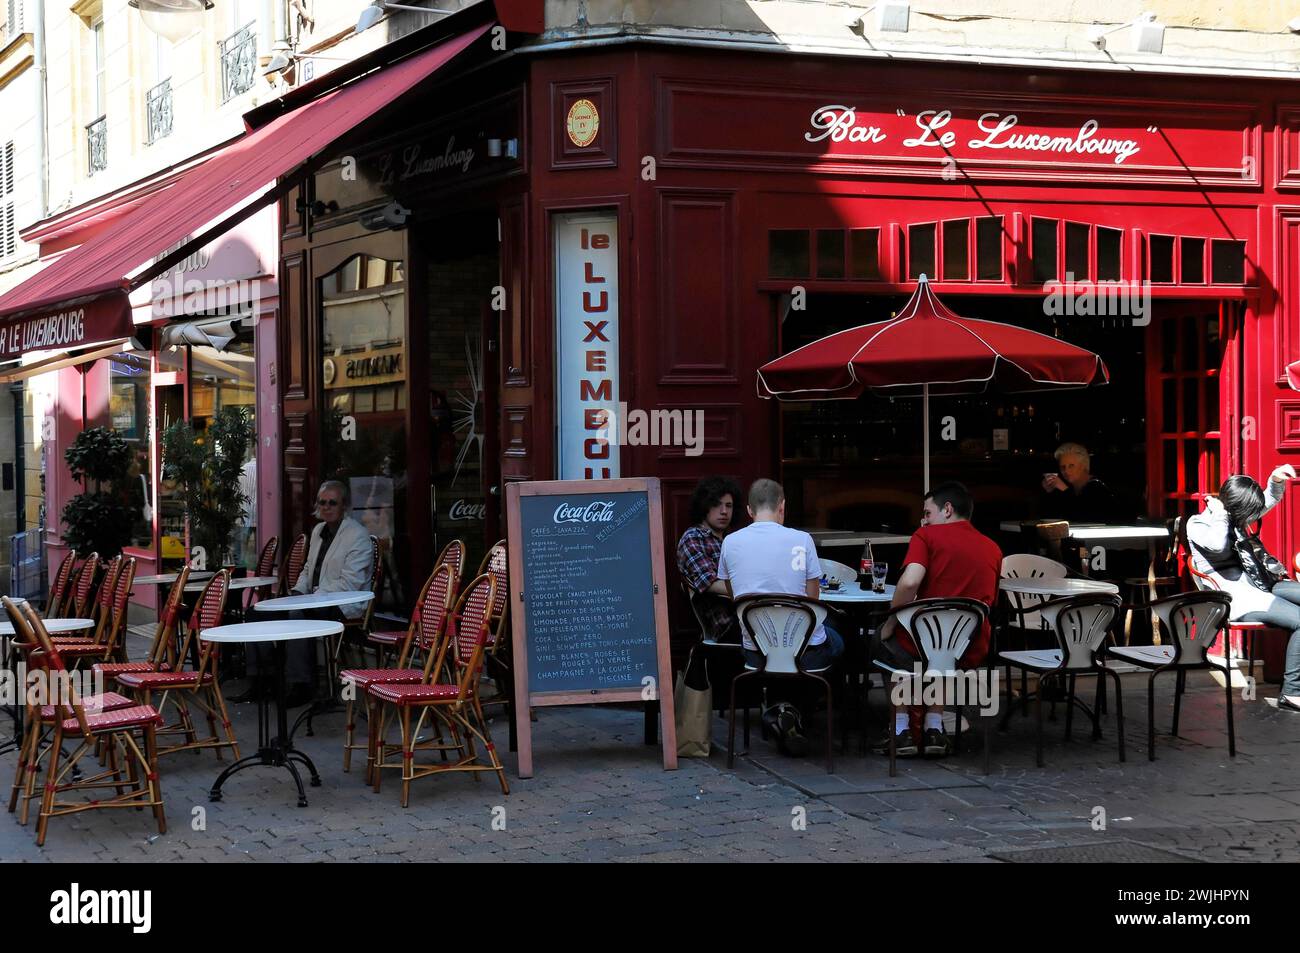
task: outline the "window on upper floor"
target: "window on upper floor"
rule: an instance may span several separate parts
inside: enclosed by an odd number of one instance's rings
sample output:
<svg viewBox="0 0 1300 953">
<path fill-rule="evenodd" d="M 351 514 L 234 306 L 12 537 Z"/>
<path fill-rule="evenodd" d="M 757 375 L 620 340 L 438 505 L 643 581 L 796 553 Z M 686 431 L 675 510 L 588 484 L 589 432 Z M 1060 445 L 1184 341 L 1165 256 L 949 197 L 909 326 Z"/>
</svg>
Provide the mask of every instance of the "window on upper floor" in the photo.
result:
<svg viewBox="0 0 1300 953">
<path fill-rule="evenodd" d="M 85 59 L 88 77 L 87 99 L 86 106 L 89 118 L 85 125 L 86 140 L 87 172 L 91 176 L 107 167 L 106 119 L 107 99 L 106 70 L 106 55 L 103 16 L 96 12 L 87 22 L 87 46 Z"/>
<path fill-rule="evenodd" d="M 222 103 L 226 102 L 248 91 L 253 87 L 256 76 L 257 55 L 256 46 L 256 26 L 257 6 L 253 0 L 229 0 L 224 5 L 226 12 L 226 37 L 219 43 L 219 56 L 221 65 Z"/>
<path fill-rule="evenodd" d="M 151 144 L 170 135 L 173 124 L 172 63 L 172 43 L 162 36 L 153 35 L 151 84 L 145 94 L 146 126 L 147 143 Z"/>
<path fill-rule="evenodd" d="M 10 140 L 0 144 L 0 260 L 16 254 L 18 240 L 15 213 L 15 182 L 16 178 L 15 159 L 15 143 Z"/>
<path fill-rule="evenodd" d="M 23 0 L 6 0 L 3 10 L 5 15 L 3 27 L 0 31 L 0 36 L 6 42 L 25 31 L 24 18 Z"/>
</svg>

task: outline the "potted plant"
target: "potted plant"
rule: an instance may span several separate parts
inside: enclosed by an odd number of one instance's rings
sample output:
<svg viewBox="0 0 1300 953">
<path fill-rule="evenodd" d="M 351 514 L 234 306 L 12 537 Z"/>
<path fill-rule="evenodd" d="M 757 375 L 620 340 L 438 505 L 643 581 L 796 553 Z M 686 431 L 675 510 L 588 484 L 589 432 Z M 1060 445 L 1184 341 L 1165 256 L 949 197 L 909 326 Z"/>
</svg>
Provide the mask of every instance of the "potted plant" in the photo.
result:
<svg viewBox="0 0 1300 953">
<path fill-rule="evenodd" d="M 131 538 L 133 511 L 131 504 L 132 481 L 128 478 L 133 456 L 130 446 L 116 431 L 106 427 L 96 427 L 81 431 L 64 453 L 72 477 L 85 488 L 64 506 L 61 516 L 65 529 L 63 539 L 73 550 L 83 553 L 98 552 L 102 558 L 111 558 L 119 554 Z"/>
<path fill-rule="evenodd" d="M 249 500 L 240 485 L 241 471 L 249 446 L 255 435 L 251 414 L 243 407 L 227 407 L 218 412 L 203 433 L 196 432 L 189 421 L 176 421 L 162 434 L 163 477 L 176 485 L 188 524 L 191 546 L 200 549 L 194 565 L 218 567 L 231 562 L 233 533 Z"/>
</svg>

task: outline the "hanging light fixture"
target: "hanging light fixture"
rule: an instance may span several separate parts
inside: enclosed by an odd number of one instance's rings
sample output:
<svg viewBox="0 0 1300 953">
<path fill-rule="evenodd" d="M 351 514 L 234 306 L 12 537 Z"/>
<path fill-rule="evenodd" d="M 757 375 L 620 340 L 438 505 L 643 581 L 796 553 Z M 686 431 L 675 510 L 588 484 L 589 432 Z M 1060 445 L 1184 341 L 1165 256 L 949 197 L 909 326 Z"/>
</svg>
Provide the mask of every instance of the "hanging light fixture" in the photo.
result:
<svg viewBox="0 0 1300 953">
<path fill-rule="evenodd" d="M 194 33 L 202 27 L 204 13 L 214 7 L 213 0 L 128 0 L 128 5 L 137 9 L 146 28 L 174 44 Z"/>
</svg>

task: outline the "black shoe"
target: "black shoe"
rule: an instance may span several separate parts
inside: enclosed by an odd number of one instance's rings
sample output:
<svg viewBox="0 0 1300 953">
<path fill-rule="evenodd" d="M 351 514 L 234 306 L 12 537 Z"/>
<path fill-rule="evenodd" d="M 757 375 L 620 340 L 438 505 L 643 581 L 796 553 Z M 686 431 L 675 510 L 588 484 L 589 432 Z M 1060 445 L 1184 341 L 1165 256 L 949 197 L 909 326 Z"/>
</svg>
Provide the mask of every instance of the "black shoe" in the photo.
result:
<svg viewBox="0 0 1300 953">
<path fill-rule="evenodd" d="M 919 750 L 910 727 L 906 728 L 895 734 L 896 757 L 913 757 L 917 755 Z M 873 751 L 882 754 L 888 755 L 890 739 L 890 734 L 887 730 L 877 737 L 870 745 Z"/>
<path fill-rule="evenodd" d="M 286 696 L 285 703 L 285 708 L 293 708 L 305 706 L 315 700 L 315 693 L 311 684 L 304 683 L 297 683 L 292 686 Z"/>
<path fill-rule="evenodd" d="M 953 749 L 952 740 L 944 730 L 931 728 L 924 731 L 924 752 L 927 757 L 945 757 L 951 754 Z"/>
<path fill-rule="evenodd" d="M 801 721 L 798 711 L 791 706 L 785 704 L 778 714 L 777 723 L 777 737 L 779 750 L 788 757 L 803 757 L 807 754 L 809 746 L 808 739 L 801 732 Z"/>
<path fill-rule="evenodd" d="M 1277 705 L 1278 709 L 1294 712 L 1300 712 L 1300 707 L 1289 701 L 1284 695 L 1279 695 L 1277 699 Z"/>
</svg>

